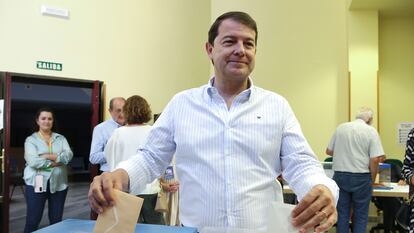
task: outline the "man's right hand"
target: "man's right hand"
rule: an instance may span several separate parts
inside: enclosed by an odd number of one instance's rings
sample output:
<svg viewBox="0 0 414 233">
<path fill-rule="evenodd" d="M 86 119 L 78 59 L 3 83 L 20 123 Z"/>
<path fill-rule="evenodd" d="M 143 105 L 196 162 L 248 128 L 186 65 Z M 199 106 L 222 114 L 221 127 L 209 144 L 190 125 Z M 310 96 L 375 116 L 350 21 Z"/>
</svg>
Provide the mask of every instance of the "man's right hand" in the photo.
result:
<svg viewBox="0 0 414 233">
<path fill-rule="evenodd" d="M 112 172 L 105 172 L 98 176 L 95 176 L 92 183 L 91 183 L 88 195 L 89 204 L 92 210 L 99 214 L 103 212 L 106 207 L 113 206 L 116 200 L 116 195 L 115 197 L 114 189 L 121 190 L 127 190 L 129 186 L 129 178 L 128 173 L 122 169 L 118 169 Z"/>
</svg>

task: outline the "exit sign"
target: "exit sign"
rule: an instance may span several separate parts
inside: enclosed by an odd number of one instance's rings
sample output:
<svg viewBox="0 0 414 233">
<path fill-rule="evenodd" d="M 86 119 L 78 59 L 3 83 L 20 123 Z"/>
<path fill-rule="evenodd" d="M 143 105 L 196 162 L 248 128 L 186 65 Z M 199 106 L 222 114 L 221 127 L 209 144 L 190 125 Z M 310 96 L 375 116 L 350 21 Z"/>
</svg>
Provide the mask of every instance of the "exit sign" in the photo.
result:
<svg viewBox="0 0 414 233">
<path fill-rule="evenodd" d="M 42 61 L 37 61 L 36 63 L 36 67 L 39 69 L 51 70 L 58 71 L 62 71 L 62 65 L 61 63 L 57 63 Z"/>
</svg>

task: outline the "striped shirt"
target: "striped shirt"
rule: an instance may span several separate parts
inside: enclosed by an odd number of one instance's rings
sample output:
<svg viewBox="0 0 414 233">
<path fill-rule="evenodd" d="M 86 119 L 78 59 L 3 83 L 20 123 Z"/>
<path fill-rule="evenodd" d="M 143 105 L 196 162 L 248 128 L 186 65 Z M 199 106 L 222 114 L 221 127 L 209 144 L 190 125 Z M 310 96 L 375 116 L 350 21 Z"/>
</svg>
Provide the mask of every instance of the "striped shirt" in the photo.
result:
<svg viewBox="0 0 414 233">
<path fill-rule="evenodd" d="M 118 167 L 126 170 L 129 175 L 131 189 L 141 188 L 163 173 L 175 153 L 177 175 L 180 182 L 180 219 L 183 225 L 201 228 L 206 226 L 248 228 L 254 229 L 265 225 L 269 202 L 283 200 L 281 187 L 275 179 L 281 172 L 300 200 L 315 184 L 326 184 L 337 200 L 338 189 L 335 183 L 327 177 L 303 135 L 298 122 L 287 101 L 282 97 L 274 93 L 255 86 L 250 79 L 251 87 L 234 98 L 230 109 L 228 109 L 224 100 L 212 85 L 213 79 L 207 85 L 179 93 L 169 103 L 151 130 L 147 142 L 139 151 L 140 156 L 134 156 L 129 160 L 121 163 Z"/>
<path fill-rule="evenodd" d="M 412 197 L 414 193 L 414 189 L 412 185 L 411 184 L 411 180 L 414 175 L 414 128 L 409 132 L 406 144 L 405 156 L 402 169 L 402 174 L 408 185 L 409 183 L 410 185 L 410 197 Z M 414 223 L 413 221 L 413 225 L 414 227 Z"/>
<path fill-rule="evenodd" d="M 94 128 L 93 133 L 91 145 L 90 154 L 89 160 L 91 164 L 99 164 L 100 166 L 100 170 L 103 171 L 109 171 L 108 165 L 107 165 L 104 152 L 104 149 L 114 130 L 120 127 L 122 125 L 120 125 L 115 121 L 111 118 L 99 124 Z"/>
</svg>

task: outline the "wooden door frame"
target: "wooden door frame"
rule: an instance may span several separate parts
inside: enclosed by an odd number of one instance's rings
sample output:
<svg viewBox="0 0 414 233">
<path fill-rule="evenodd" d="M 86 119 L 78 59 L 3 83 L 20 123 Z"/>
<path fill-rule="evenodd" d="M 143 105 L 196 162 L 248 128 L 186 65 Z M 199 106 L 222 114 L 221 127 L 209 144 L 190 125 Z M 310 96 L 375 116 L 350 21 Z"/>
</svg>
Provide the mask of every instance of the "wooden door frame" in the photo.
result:
<svg viewBox="0 0 414 233">
<path fill-rule="evenodd" d="M 4 133 L 3 156 L 4 163 L 3 184 L 3 200 L 2 204 L 3 218 L 2 222 L 3 227 L 2 232 L 7 233 L 9 232 L 9 216 L 10 194 L 9 196 L 10 190 L 10 181 L 9 183 L 10 175 L 10 162 L 9 158 L 8 153 L 10 149 L 10 120 L 11 122 L 10 116 L 11 110 L 10 106 L 11 102 L 11 73 L 4 73 L 6 74 L 2 77 L 4 82 L 3 90 L 4 104 L 3 112 L 4 120 L 4 128 L 3 135 Z"/>
<path fill-rule="evenodd" d="M 93 130 L 95 126 L 99 124 L 100 120 L 100 116 L 102 116 L 102 112 L 100 106 L 101 101 L 100 100 L 101 96 L 100 95 L 101 91 L 101 86 L 99 81 L 95 81 L 93 85 L 92 94 L 92 114 L 93 112 L 91 119 L 91 138 L 92 136 Z M 92 181 L 94 177 L 98 175 L 99 169 L 99 165 L 96 165 L 90 164 L 90 169 L 89 167 L 90 173 L 90 181 Z M 95 220 L 96 220 L 98 215 L 91 208 L 90 215 L 90 219 Z"/>
<path fill-rule="evenodd" d="M 11 87 L 13 76 L 15 76 L 30 79 L 49 80 L 57 83 L 58 81 L 77 83 L 85 83 L 92 84 L 92 97 L 91 101 L 92 106 L 91 127 L 90 135 L 92 136 L 93 129 L 99 122 L 102 118 L 101 101 L 101 92 L 102 82 L 98 80 L 86 80 L 67 78 L 55 76 L 25 74 L 8 72 L 1 72 L 0 75 L 4 82 L 3 90 L 4 104 L 4 144 L 3 146 L 4 150 L 4 163 L 5 171 L 3 175 L 3 199 L 2 206 L 3 212 L 2 227 L 3 233 L 9 233 L 9 224 L 10 218 L 9 214 L 10 204 L 10 162 L 8 154 L 10 149 L 11 114 Z M 91 175 L 95 172 L 92 166 L 89 170 Z M 96 175 L 98 171 L 96 167 Z"/>
</svg>

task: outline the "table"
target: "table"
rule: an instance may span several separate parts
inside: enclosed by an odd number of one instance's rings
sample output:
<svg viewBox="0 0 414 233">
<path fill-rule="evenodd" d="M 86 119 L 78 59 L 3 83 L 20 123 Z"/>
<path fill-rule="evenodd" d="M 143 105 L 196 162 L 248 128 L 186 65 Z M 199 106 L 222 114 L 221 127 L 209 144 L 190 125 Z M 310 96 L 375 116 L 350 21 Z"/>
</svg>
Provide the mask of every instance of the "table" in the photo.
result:
<svg viewBox="0 0 414 233">
<path fill-rule="evenodd" d="M 399 185 L 396 183 L 390 183 L 386 185 L 391 188 L 393 189 L 384 189 L 374 188 L 373 191 L 373 196 L 380 197 L 401 197 L 405 199 L 409 199 L 409 185 Z"/>
<path fill-rule="evenodd" d="M 95 225 L 95 221 L 91 220 L 67 219 L 66 220 L 38 230 L 34 233 L 57 233 L 55 232 L 62 233 L 92 233 Z M 188 227 L 180 227 L 159 225 L 145 224 L 137 224 L 135 229 L 135 233 L 197 233 L 197 229 Z"/>
<path fill-rule="evenodd" d="M 396 183 L 390 183 L 386 185 L 392 189 L 386 189 L 374 188 L 373 191 L 372 196 L 379 197 L 401 197 L 405 199 L 409 199 L 409 186 L 407 185 L 399 185 Z M 290 194 L 294 194 L 293 189 L 292 191 L 288 185 L 284 185 L 283 188 L 283 193 Z"/>
</svg>

